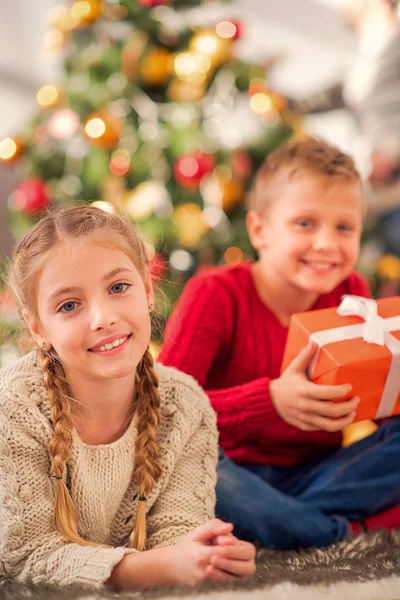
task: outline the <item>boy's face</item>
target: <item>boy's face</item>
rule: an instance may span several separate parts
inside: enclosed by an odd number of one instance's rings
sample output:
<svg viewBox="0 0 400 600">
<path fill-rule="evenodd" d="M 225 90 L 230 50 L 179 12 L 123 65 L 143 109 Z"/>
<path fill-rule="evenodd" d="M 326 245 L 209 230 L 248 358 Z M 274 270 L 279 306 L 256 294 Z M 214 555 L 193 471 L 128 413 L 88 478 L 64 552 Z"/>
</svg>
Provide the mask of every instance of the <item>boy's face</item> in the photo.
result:
<svg viewBox="0 0 400 600">
<path fill-rule="evenodd" d="M 351 273 L 355 266 L 359 253 L 363 207 L 362 188 L 360 183 L 343 180 L 332 181 L 325 177 L 311 174 L 301 174 L 279 186 L 278 196 L 267 207 L 264 215 L 249 214 L 249 229 L 253 244 L 259 252 L 262 267 L 267 277 L 272 276 L 276 285 L 283 284 L 282 292 L 288 285 L 288 289 L 321 294 L 330 292 Z"/>
</svg>

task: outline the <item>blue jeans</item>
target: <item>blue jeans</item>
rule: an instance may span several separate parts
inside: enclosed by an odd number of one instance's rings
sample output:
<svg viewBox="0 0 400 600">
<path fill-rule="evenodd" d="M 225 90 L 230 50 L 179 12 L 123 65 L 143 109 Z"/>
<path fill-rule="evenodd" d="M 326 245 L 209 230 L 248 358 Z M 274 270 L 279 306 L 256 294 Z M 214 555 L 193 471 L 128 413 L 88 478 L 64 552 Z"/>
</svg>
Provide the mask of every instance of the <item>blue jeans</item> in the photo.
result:
<svg viewBox="0 0 400 600">
<path fill-rule="evenodd" d="M 264 546 L 283 549 L 306 547 L 324 547 L 341 540 L 351 533 L 349 520 L 361 520 L 400 503 L 400 415 L 383 423 L 372 435 L 346 448 L 341 448 L 324 458 L 289 468 L 251 464 L 236 464 L 225 456 L 221 449 L 218 470 L 216 516 L 235 525 L 235 534 L 242 539 L 259 540 Z"/>
</svg>

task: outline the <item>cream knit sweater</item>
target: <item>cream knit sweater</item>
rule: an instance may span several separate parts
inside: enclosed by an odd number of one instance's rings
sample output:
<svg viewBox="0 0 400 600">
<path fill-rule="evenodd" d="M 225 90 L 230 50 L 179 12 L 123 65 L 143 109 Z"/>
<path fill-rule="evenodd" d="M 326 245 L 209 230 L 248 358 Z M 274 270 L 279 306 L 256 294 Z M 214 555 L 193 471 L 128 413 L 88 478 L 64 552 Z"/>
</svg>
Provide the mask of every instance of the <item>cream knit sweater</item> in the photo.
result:
<svg viewBox="0 0 400 600">
<path fill-rule="evenodd" d="M 38 366 L 36 352 L 31 352 L 11 366 L 0 370 L 0 577 L 7 576 L 21 581 L 46 582 L 59 585 L 78 584 L 99 587 L 108 579 L 114 566 L 119 563 L 125 554 L 136 551 L 126 547 L 135 522 L 138 503 L 138 490 L 134 476 L 134 444 L 136 433 L 135 417 L 121 438 L 110 444 L 94 446 L 84 444 L 74 430 L 72 455 L 68 465 L 67 480 L 79 516 L 78 531 L 85 539 L 113 546 L 109 548 L 91 548 L 67 542 L 55 529 L 53 522 L 55 480 L 50 478 L 51 462 L 48 447 L 52 434 L 51 413 L 41 372 Z M 205 394 L 192 378 L 174 369 L 156 364 L 161 400 L 161 418 L 158 433 L 158 441 L 163 472 L 147 501 L 148 548 L 177 544 L 184 534 L 214 516 L 217 451 L 217 432 L 214 413 Z"/>
</svg>

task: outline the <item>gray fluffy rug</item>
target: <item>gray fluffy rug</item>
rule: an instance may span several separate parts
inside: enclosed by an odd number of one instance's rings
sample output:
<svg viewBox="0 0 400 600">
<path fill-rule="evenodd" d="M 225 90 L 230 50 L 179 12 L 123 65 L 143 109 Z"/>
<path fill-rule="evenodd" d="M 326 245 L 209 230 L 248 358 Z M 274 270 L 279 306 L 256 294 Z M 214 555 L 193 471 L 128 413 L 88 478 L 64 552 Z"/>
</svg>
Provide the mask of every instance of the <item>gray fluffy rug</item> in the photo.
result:
<svg viewBox="0 0 400 600">
<path fill-rule="evenodd" d="M 360 536 L 351 541 L 343 542 L 324 550 L 316 550 L 279 552 L 261 549 L 258 553 L 258 569 L 256 574 L 250 581 L 226 585 L 209 585 L 196 590 L 180 589 L 163 590 L 114 594 L 106 590 L 92 591 L 76 588 L 53 588 L 45 586 L 26 586 L 5 581 L 0 586 L 0 600 L 100 600 L 113 598 L 128 599 L 143 598 L 147 600 L 183 598 L 198 598 L 206 600 L 227 600 L 233 598 L 237 600 L 259 600 L 265 598 L 269 600 L 400 600 L 400 530 L 393 532 L 381 531 Z"/>
</svg>

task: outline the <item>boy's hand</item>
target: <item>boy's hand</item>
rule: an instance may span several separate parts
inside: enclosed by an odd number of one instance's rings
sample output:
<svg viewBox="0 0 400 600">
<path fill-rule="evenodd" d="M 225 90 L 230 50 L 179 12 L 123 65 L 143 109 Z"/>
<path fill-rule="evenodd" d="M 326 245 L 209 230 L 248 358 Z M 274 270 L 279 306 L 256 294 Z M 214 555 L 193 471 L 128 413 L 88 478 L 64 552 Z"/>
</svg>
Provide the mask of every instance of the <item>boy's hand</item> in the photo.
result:
<svg viewBox="0 0 400 600">
<path fill-rule="evenodd" d="M 316 384 L 308 380 L 306 373 L 307 368 L 318 347 L 314 344 L 305 348 L 289 365 L 280 377 L 270 382 L 270 395 L 274 406 L 279 415 L 288 423 L 304 431 L 313 431 L 322 430 L 333 432 L 341 430 L 351 424 L 355 415 L 355 410 L 359 402 L 357 397 L 338 403 L 328 401 L 334 398 L 344 396 L 351 391 L 351 386 L 346 384 L 340 385 L 324 385 Z"/>
</svg>

